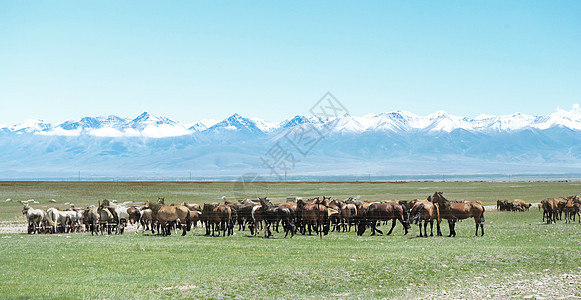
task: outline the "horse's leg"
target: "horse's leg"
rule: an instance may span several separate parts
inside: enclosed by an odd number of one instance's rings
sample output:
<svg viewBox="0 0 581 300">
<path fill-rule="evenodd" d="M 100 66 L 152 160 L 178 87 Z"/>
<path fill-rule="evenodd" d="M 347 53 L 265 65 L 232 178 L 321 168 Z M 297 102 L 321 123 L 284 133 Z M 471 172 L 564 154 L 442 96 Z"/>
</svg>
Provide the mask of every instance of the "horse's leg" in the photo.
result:
<svg viewBox="0 0 581 300">
<path fill-rule="evenodd" d="M 453 233 L 453 225 L 454 221 L 450 220 L 448 220 L 449 229 L 449 233 L 448 237 L 452 237 Z"/>
<path fill-rule="evenodd" d="M 454 221 L 453 225 L 452 223 L 453 237 L 457 236 L 456 235 L 455 226 L 456 225 L 456 221 Z"/>
<path fill-rule="evenodd" d="M 428 220 L 424 220 L 424 237 L 428 238 L 426 237 L 428 237 L 427 230 L 427 226 L 429 221 Z"/>
<path fill-rule="evenodd" d="M 382 230 L 381 232 L 381 230 L 377 228 L 378 222 L 375 222 L 373 223 L 375 228 L 373 229 L 381 235 L 383 235 L 384 234 Z M 381 225 L 381 221 L 380 220 L 379 225 Z"/>
<path fill-rule="evenodd" d="M 185 236 L 187 233 L 187 229 L 188 225 L 182 225 L 182 231 L 183 229 L 182 236 Z M 188 220 L 184 220 L 184 223 L 188 223 L 189 225 Z"/>
<path fill-rule="evenodd" d="M 393 219 L 391 228 L 390 229 L 388 233 L 386 234 L 389 235 L 391 234 L 393 230 L 396 225 L 396 223 L 397 219 Z M 405 229 L 405 226 L 404 227 Z"/>
<path fill-rule="evenodd" d="M 430 236 L 433 236 L 433 229 L 434 221 L 432 218 L 430 221 Z"/>
<path fill-rule="evenodd" d="M 419 237 L 422 237 L 423 236 L 422 231 L 422 223 L 421 219 L 418 223 L 419 233 Z"/>
</svg>

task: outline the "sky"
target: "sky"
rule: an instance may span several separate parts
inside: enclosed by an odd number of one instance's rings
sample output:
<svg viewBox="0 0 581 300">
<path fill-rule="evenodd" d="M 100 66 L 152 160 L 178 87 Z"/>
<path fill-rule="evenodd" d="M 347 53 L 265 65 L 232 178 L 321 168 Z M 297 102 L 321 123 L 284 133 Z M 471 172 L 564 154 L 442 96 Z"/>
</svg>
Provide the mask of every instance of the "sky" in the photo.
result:
<svg viewBox="0 0 581 300">
<path fill-rule="evenodd" d="M 494 115 L 522 112 L 533 115 L 545 115 L 581 102 L 581 1 L 229 1 L 22 1 L 2 0 L 0 4 L 0 124 L 13 124 L 31 118 L 54 122 L 83 117 L 114 114 L 125 117 L 134 117 L 145 111 L 183 122 L 193 122 L 204 118 L 222 119 L 234 113 L 278 122 L 298 114 L 305 115 L 328 90 L 355 116 L 403 109 L 423 116 L 441 109 L 455 115 L 474 117 L 483 113 Z"/>
</svg>

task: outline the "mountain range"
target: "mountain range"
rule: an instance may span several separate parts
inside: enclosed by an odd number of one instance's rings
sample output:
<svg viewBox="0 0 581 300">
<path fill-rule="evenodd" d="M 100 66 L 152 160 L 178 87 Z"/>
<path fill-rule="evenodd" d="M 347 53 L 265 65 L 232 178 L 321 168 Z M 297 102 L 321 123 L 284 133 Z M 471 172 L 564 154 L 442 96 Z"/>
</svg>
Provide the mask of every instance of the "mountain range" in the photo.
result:
<svg viewBox="0 0 581 300">
<path fill-rule="evenodd" d="M 422 131 L 427 132 L 450 132 L 461 129 L 466 131 L 491 133 L 510 132 L 528 129 L 538 129 L 543 130 L 555 127 L 564 127 L 573 130 L 581 130 L 581 115 L 575 111 L 560 111 L 544 116 L 532 116 L 520 113 L 499 116 L 483 115 L 473 118 L 455 116 L 442 111 L 425 116 L 420 116 L 404 111 L 395 111 L 377 114 L 370 114 L 360 117 L 347 115 L 336 118 L 326 119 L 309 116 L 297 116 L 281 122 L 271 122 L 256 118 L 248 118 L 235 114 L 221 121 L 207 119 L 194 123 L 182 123 L 163 116 L 158 116 L 145 112 L 132 119 L 120 117 L 114 115 L 93 117 L 85 117 L 75 120 L 69 120 L 56 124 L 52 124 L 39 120 L 29 120 L 10 126 L 0 126 L 0 133 L 32 134 L 66 136 L 77 136 L 85 134 L 103 137 L 139 136 L 153 138 L 171 137 L 195 134 L 201 132 L 217 132 L 223 130 L 237 131 L 257 135 L 266 135 L 298 125 L 309 123 L 319 127 L 333 121 L 333 132 L 345 132 L 358 133 L 378 131 L 384 132 L 405 133 Z"/>
<path fill-rule="evenodd" d="M 483 115 L 473 118 L 456 116 L 440 111 L 423 117 L 403 110 L 360 116 L 347 115 L 331 119 L 312 116 L 296 116 L 278 123 L 234 114 L 223 120 L 203 120 L 193 123 L 184 123 L 145 112 L 133 119 L 114 116 L 85 117 L 53 124 L 38 120 L 28 120 L 14 125 L 0 126 L 0 178 L 59 178 L 75 176 L 79 171 L 91 178 L 130 178 L 185 177 L 188 173 L 199 179 L 216 179 L 241 175 L 250 172 L 261 174 L 266 178 L 282 178 L 275 175 L 318 176 L 382 176 L 420 174 L 563 173 L 581 173 L 581 114 L 578 107 L 570 111 L 561 110 L 545 116 L 532 116 L 520 113 L 499 116 Z M 288 137 L 290 132 L 315 128 L 321 139 L 302 149 Z M 269 168 L 270 163 L 284 155 L 285 159 L 276 161 L 276 167 Z"/>
</svg>

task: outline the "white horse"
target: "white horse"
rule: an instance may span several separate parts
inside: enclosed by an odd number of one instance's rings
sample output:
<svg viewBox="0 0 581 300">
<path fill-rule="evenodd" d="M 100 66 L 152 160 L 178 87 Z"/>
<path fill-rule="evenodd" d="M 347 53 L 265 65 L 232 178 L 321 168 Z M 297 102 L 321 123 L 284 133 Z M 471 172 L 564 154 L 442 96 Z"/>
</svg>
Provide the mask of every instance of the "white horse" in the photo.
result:
<svg viewBox="0 0 581 300">
<path fill-rule="evenodd" d="M 71 229 L 71 226 L 74 226 L 75 222 L 76 222 L 82 218 L 82 212 L 72 211 L 61 211 L 53 207 L 48 209 L 47 211 L 49 222 L 53 228 L 53 233 L 56 233 L 58 226 L 62 226 L 64 233 Z"/>
<path fill-rule="evenodd" d="M 130 208 L 129 207 L 123 204 L 119 205 L 118 204 L 116 208 L 115 208 L 119 221 L 119 225 L 118 232 L 123 235 L 124 228 L 128 223 L 129 217 L 129 213 L 126 211 Z"/>
<path fill-rule="evenodd" d="M 43 210 L 39 209 L 34 209 L 27 204 L 23 206 L 22 214 L 26 214 L 28 223 L 28 234 L 35 233 L 40 233 L 40 228 L 43 221 L 46 217 L 46 214 Z"/>
</svg>

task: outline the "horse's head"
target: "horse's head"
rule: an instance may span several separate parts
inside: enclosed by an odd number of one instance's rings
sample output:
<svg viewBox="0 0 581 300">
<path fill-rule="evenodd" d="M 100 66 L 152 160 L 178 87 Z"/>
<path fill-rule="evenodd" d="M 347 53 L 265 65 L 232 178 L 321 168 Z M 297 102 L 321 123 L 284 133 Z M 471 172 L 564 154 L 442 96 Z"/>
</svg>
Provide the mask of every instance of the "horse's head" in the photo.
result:
<svg viewBox="0 0 581 300">
<path fill-rule="evenodd" d="M 406 230 L 406 235 L 407 233 L 407 229 L 409 229 L 411 228 L 410 221 L 410 211 L 406 206 L 402 206 L 402 217 L 403 221 L 402 223 L 404 227 Z"/>
<path fill-rule="evenodd" d="M 143 204 L 142 209 L 146 210 L 144 209 L 150 209 L 151 205 L 151 201 L 148 200 Z"/>
<path fill-rule="evenodd" d="M 297 198 L 296 202 L 297 204 L 297 208 L 300 208 L 304 206 L 305 204 L 305 203 L 302 198 Z"/>
<path fill-rule="evenodd" d="M 436 203 L 445 202 L 449 201 L 444 197 L 442 192 L 435 192 L 433 196 L 431 198 L 431 202 Z"/>
<path fill-rule="evenodd" d="M 160 204 L 165 204 L 165 200 L 164 197 L 158 197 L 157 203 Z"/>
<path fill-rule="evenodd" d="M 334 199 L 328 204 L 333 205 L 335 205 L 340 208 L 341 208 L 345 205 L 344 202 L 338 199 Z"/>
<path fill-rule="evenodd" d="M 28 204 L 27 202 L 23 207 L 22 214 L 27 214 L 28 210 L 31 208 Z"/>
<path fill-rule="evenodd" d="M 272 206 L 272 204 L 269 200 L 268 201 L 266 197 L 262 198 L 259 198 L 260 203 L 263 207 L 267 208 Z"/>
<path fill-rule="evenodd" d="M 420 218 L 421 212 L 424 207 L 424 204 L 420 203 L 421 204 L 414 205 L 411 210 L 410 213 L 410 219 L 409 219 L 411 224 L 417 224 Z"/>
</svg>

